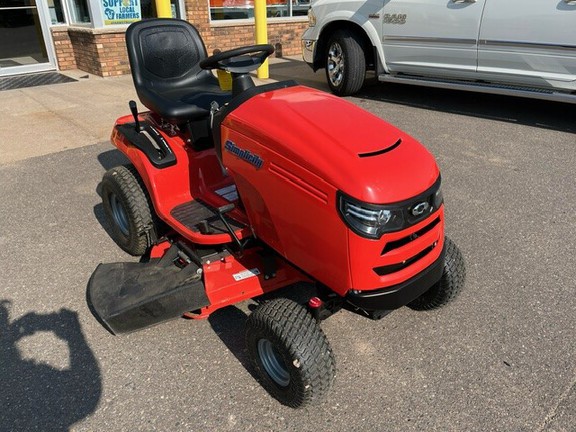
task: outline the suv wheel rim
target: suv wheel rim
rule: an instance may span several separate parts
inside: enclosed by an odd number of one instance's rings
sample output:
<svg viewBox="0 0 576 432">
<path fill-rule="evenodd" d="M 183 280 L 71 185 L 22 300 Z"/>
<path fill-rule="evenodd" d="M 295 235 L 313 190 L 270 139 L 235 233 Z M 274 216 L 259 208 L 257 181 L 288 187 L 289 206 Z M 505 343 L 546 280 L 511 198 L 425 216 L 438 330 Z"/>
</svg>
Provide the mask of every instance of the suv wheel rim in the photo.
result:
<svg viewBox="0 0 576 432">
<path fill-rule="evenodd" d="M 330 46 L 328 50 L 327 62 L 327 66 L 328 76 L 331 83 L 334 87 L 338 87 L 342 83 L 344 75 L 344 56 L 340 44 L 334 41 Z"/>
<path fill-rule="evenodd" d="M 283 360 L 280 355 L 271 342 L 267 339 L 260 339 L 257 346 L 258 352 L 261 362 L 265 370 L 275 383 L 282 387 L 287 387 L 290 381 L 290 376 Z"/>
<path fill-rule="evenodd" d="M 124 208 L 122 204 L 116 194 L 112 193 L 109 198 L 109 201 L 112 212 L 112 215 L 115 223 L 121 231 L 123 235 L 128 236 L 129 234 L 129 228 L 128 219 Z"/>
</svg>

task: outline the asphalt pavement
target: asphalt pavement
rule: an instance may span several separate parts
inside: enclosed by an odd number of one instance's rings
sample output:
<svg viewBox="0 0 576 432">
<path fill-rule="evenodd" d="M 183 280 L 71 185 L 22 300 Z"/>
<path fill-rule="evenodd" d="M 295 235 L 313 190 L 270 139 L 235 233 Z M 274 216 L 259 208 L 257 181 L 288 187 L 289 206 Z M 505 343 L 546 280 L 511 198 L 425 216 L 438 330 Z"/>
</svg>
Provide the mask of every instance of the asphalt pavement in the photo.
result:
<svg viewBox="0 0 576 432">
<path fill-rule="evenodd" d="M 575 107 L 557 103 L 370 82 L 352 102 L 403 129 L 423 143 L 435 155 L 442 171 L 448 235 L 460 246 L 467 264 L 467 287 L 453 304 L 433 312 L 415 312 L 405 307 L 376 322 L 343 310 L 321 324 L 336 355 L 337 377 L 329 397 L 322 405 L 296 411 L 278 404 L 255 380 L 243 344 L 243 324 L 249 312 L 247 303 L 217 311 L 207 321 L 176 320 L 129 335 L 112 336 L 93 318 L 85 302 L 86 284 L 99 262 L 135 260 L 121 251 L 109 237 L 97 188 L 104 171 L 125 161 L 107 140 L 115 117 L 128 114 L 127 101 L 135 97 L 130 77 L 104 79 L 76 72 L 79 82 L 0 92 L 0 384 L 0 430 L 147 431 L 505 431 L 576 431 L 576 260 Z M 271 64 L 272 79 L 297 79 L 304 84 L 327 90 L 322 71 L 315 74 L 297 59 L 289 59 Z"/>
</svg>

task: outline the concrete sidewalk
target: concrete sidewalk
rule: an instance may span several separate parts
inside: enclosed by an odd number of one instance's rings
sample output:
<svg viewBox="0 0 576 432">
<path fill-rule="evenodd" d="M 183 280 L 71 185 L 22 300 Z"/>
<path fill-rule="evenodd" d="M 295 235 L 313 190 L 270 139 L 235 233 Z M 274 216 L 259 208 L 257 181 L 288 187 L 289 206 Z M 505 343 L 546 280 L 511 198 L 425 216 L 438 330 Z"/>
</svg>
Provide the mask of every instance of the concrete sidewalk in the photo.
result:
<svg viewBox="0 0 576 432">
<path fill-rule="evenodd" d="M 31 157 L 44 155 L 64 150 L 86 146 L 108 140 L 113 123 L 119 116 L 129 114 L 128 101 L 132 99 L 138 101 L 134 88 L 131 76 L 103 78 L 77 70 L 64 74 L 79 80 L 73 83 L 57 84 L 19 89 L 0 92 L 0 164 L 13 162 Z M 265 82 L 287 79 L 295 79 L 304 83 L 322 85 L 323 74 L 314 75 L 311 69 L 297 57 L 279 59 L 271 59 L 271 78 Z M 140 103 L 140 110 L 146 109 Z M 257 84 L 265 83 L 256 79 Z"/>
</svg>

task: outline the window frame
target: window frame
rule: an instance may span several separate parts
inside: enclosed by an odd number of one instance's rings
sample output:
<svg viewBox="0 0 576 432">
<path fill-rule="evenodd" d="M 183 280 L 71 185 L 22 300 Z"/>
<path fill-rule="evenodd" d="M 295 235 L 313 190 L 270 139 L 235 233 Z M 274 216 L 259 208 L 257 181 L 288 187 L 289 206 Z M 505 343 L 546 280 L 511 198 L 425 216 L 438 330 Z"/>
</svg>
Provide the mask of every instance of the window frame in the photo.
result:
<svg viewBox="0 0 576 432">
<path fill-rule="evenodd" d="M 252 16 L 246 18 L 224 19 L 212 19 L 212 8 L 210 4 L 210 0 L 206 0 L 208 11 L 209 24 L 214 27 L 239 25 L 248 24 L 254 24 L 254 15 L 253 17 L 254 6 L 245 9 L 252 11 Z M 293 16 L 294 5 L 292 0 L 287 0 L 286 5 L 288 8 L 289 14 L 288 16 L 272 17 L 267 17 L 270 23 L 294 22 L 308 21 L 307 12 L 310 7 L 312 0 L 308 0 L 306 7 L 306 14 Z M 285 6 L 283 5 L 267 5 L 267 8 L 277 6 Z"/>
</svg>

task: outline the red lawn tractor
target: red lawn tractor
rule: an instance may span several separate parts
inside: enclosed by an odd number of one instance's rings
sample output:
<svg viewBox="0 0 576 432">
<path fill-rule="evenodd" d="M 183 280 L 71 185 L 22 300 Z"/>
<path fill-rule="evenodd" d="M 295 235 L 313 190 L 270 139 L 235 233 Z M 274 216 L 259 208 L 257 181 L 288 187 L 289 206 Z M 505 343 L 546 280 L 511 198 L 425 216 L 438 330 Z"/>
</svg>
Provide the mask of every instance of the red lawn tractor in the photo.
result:
<svg viewBox="0 0 576 432">
<path fill-rule="evenodd" d="M 259 305 L 246 321 L 245 335 L 248 354 L 264 387 L 282 403 L 297 408 L 323 399 L 335 377 L 335 360 L 319 322 L 343 307 L 377 320 L 390 311 L 406 305 L 416 310 L 436 309 L 452 300 L 464 284 L 465 272 L 462 256 L 454 243 L 444 237 L 444 210 L 439 169 L 432 155 L 417 141 L 379 118 L 342 99 L 289 81 L 256 86 L 250 75 L 274 50 L 270 45 L 248 46 L 208 56 L 198 31 L 187 22 L 170 19 L 150 19 L 132 24 L 125 33 L 134 83 L 140 100 L 150 111 L 139 113 L 135 102 L 130 101 L 131 115 L 119 118 L 112 131 L 112 142 L 132 163 L 106 171 L 101 184 L 103 206 L 113 240 L 129 254 L 142 257 L 140 262 L 99 264 L 88 285 L 88 300 L 95 317 L 113 334 L 128 332 L 180 316 L 203 319 L 218 309 L 253 298 Z M 222 91 L 212 72 L 215 68 L 232 73 L 232 92 Z"/>
</svg>

